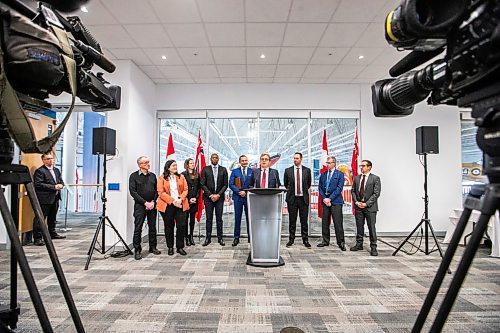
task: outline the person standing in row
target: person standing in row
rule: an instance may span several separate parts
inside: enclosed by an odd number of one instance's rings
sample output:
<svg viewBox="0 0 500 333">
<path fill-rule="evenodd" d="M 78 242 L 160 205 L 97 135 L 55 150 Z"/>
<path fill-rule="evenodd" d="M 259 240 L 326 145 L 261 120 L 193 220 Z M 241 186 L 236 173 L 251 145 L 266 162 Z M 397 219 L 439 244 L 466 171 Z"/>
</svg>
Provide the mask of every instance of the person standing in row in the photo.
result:
<svg viewBox="0 0 500 333">
<path fill-rule="evenodd" d="M 335 168 L 336 164 L 336 158 L 330 155 L 327 159 L 327 170 L 321 174 L 318 188 L 322 206 L 322 242 L 317 245 L 319 247 L 329 246 L 330 240 L 330 219 L 333 218 L 336 240 L 339 247 L 342 251 L 346 251 L 343 224 L 343 216 L 342 209 L 344 202 L 342 195 L 342 192 L 344 184 L 344 174 Z"/>
<path fill-rule="evenodd" d="M 204 200 L 206 216 L 206 238 L 202 246 L 206 246 L 210 244 L 211 240 L 213 220 L 213 213 L 215 209 L 217 228 L 217 233 L 218 241 L 221 246 L 225 246 L 223 238 L 223 218 L 222 220 L 225 196 L 225 192 L 228 186 L 228 174 L 226 168 L 218 165 L 219 159 L 218 154 L 214 153 L 210 157 L 211 164 L 203 168 L 201 175 L 201 183 L 204 193 Z"/>
<path fill-rule="evenodd" d="M 249 177 L 248 172 L 248 165 L 249 161 L 247 156 L 241 155 L 239 158 L 240 167 L 232 170 L 231 175 L 229 181 L 229 186 L 233 193 L 232 197 L 234 205 L 235 222 L 234 229 L 234 238 L 232 246 L 236 246 L 239 244 L 239 240 L 241 231 L 241 222 L 244 209 L 248 236 L 249 235 L 248 210 L 246 192 L 242 189 L 246 189 L 246 183 Z"/>
<path fill-rule="evenodd" d="M 195 216 L 198 209 L 198 201 L 200 193 L 200 178 L 199 174 L 195 171 L 195 162 L 193 158 L 189 158 L 185 160 L 184 165 L 185 170 L 182 174 L 187 181 L 188 189 L 188 193 L 187 197 L 189 205 L 189 209 L 186 213 L 185 241 L 187 246 L 195 245 L 193 234 L 195 223 Z"/>
<path fill-rule="evenodd" d="M 270 168 L 270 155 L 267 153 L 262 153 L 260 156 L 260 167 L 255 169 L 252 173 L 248 183 L 248 188 L 279 188 L 281 185 L 279 176 L 279 172 L 275 169 Z"/>
<path fill-rule="evenodd" d="M 284 175 L 284 186 L 287 188 L 286 199 L 289 215 L 289 241 L 285 246 L 290 247 L 293 245 L 295 237 L 297 216 L 299 213 L 300 219 L 302 240 L 305 247 L 310 248 L 311 246 L 308 240 L 308 225 L 309 201 L 309 191 L 312 182 L 311 171 L 310 169 L 302 165 L 303 155 L 299 152 L 294 153 L 294 165 L 286 169 Z"/>
<path fill-rule="evenodd" d="M 147 217 L 148 229 L 149 252 L 158 255 L 162 253 L 157 248 L 157 232 L 156 227 L 157 211 L 155 207 L 155 203 L 157 198 L 157 179 L 155 173 L 149 172 L 150 166 L 150 162 L 147 156 L 141 156 L 136 160 L 139 170 L 132 173 L 129 178 L 129 191 L 134 200 L 134 224 L 133 245 L 135 252 L 134 258 L 138 260 L 142 259 L 141 253 L 142 249 L 141 243 L 142 237 L 142 229 L 145 220 Z"/>
<path fill-rule="evenodd" d="M 355 206 L 355 217 L 357 230 L 356 235 L 356 245 L 350 248 L 351 251 L 356 251 L 363 250 L 364 224 L 365 219 L 368 227 L 371 251 L 369 252 L 373 256 L 377 256 L 377 240 L 375 224 L 378 207 L 377 201 L 381 191 L 381 182 L 379 177 L 371 173 L 372 165 L 371 161 L 363 159 L 360 166 L 362 174 L 355 177 L 351 191 L 352 195 L 352 201 Z"/>
<path fill-rule="evenodd" d="M 185 177 L 177 172 L 177 164 L 175 160 L 168 160 L 165 164 L 163 174 L 159 177 L 157 187 L 158 194 L 157 207 L 164 222 L 165 236 L 168 249 L 168 255 L 173 255 L 174 237 L 174 224 L 177 229 L 175 237 L 175 243 L 177 251 L 180 255 L 186 255 L 184 247 L 185 212 L 189 210 L 189 204 L 187 199 L 188 191 L 188 186 Z"/>
</svg>

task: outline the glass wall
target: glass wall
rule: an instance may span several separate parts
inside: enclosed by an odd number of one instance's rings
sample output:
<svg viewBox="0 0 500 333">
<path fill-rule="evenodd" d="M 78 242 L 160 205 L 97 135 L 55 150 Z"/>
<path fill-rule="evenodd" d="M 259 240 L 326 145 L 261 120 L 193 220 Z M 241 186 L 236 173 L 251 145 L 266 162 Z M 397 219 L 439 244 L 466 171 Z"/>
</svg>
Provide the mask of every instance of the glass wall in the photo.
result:
<svg viewBox="0 0 500 333">
<path fill-rule="evenodd" d="M 469 193 L 472 186 L 476 184 L 488 183 L 487 177 L 483 175 L 483 154 L 476 143 L 476 138 L 477 128 L 474 124 L 474 120 L 462 120 L 461 125 L 461 137 L 462 159 L 462 192 L 464 196 Z"/>
</svg>

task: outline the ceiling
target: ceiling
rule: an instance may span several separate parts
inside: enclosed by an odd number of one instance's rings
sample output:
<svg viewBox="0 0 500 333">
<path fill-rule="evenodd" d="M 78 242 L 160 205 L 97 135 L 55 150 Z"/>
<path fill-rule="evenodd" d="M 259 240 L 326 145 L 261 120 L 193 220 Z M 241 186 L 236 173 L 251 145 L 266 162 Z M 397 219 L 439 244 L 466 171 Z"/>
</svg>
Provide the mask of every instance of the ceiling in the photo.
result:
<svg viewBox="0 0 500 333">
<path fill-rule="evenodd" d="M 397 6 L 400 0 L 92 0 L 87 5 L 88 13 L 80 11 L 76 13 L 100 43 L 108 57 L 112 59 L 130 59 L 136 64 L 157 84 L 180 83 L 369 83 L 387 76 L 388 69 L 404 55 L 387 44 L 384 38 L 384 21 L 386 14 Z"/>
</svg>

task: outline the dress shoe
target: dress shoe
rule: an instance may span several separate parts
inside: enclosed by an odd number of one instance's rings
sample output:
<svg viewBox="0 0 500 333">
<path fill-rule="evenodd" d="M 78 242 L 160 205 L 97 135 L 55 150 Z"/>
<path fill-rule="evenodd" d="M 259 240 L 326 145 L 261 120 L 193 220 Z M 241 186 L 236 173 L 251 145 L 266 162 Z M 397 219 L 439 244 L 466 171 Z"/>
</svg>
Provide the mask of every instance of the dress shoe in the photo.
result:
<svg viewBox="0 0 500 333">
<path fill-rule="evenodd" d="M 373 256 L 378 256 L 378 252 L 376 248 L 371 248 L 370 255 Z"/>
<path fill-rule="evenodd" d="M 180 248 L 179 250 L 178 248 L 176 252 L 183 256 L 187 255 L 186 251 L 184 249 Z"/>
<path fill-rule="evenodd" d="M 311 248 L 311 245 L 308 240 L 304 240 L 303 243 L 306 248 Z"/>
<path fill-rule="evenodd" d="M 189 238 L 187 237 L 186 236 L 185 241 L 186 246 L 191 246 L 191 243 Z"/>
<path fill-rule="evenodd" d="M 317 247 L 322 247 L 329 246 L 329 244 L 324 242 L 322 242 L 318 244 Z"/>
<path fill-rule="evenodd" d="M 339 244 L 339 249 L 340 247 L 341 251 L 346 251 L 345 242 L 344 244 L 343 242 Z"/>
<path fill-rule="evenodd" d="M 56 233 L 56 234 L 51 235 L 51 239 L 64 239 L 67 237 L 62 235 Z"/>
<path fill-rule="evenodd" d="M 202 245 L 202 246 L 206 246 L 210 244 L 211 242 L 211 241 L 210 237 L 207 237 Z"/>
<path fill-rule="evenodd" d="M 135 260 L 141 260 L 142 258 L 141 253 L 140 251 L 136 251 L 134 257 Z"/>
<path fill-rule="evenodd" d="M 236 237 L 233 241 L 232 246 L 234 247 L 238 245 L 239 243 L 239 239 L 237 238 Z"/>
<path fill-rule="evenodd" d="M 195 246 L 194 238 L 193 235 L 190 235 L 189 237 L 191 246 Z"/>
<path fill-rule="evenodd" d="M 293 240 L 289 240 L 286 245 L 286 247 L 290 247 L 293 246 L 294 242 Z"/>
<path fill-rule="evenodd" d="M 168 255 L 171 256 L 175 253 L 174 252 L 173 248 L 168 248 Z"/>
<path fill-rule="evenodd" d="M 41 239 L 37 239 L 34 241 L 34 245 L 37 246 L 44 246 L 45 244 L 45 242 Z"/>
<path fill-rule="evenodd" d="M 149 249 L 149 253 L 153 253 L 155 255 L 160 255 L 161 253 L 162 252 L 155 248 L 153 249 Z"/>
<path fill-rule="evenodd" d="M 221 246 L 225 246 L 225 243 L 223 239 L 221 237 L 220 239 L 219 237 L 218 242 Z"/>
<path fill-rule="evenodd" d="M 355 245 L 350 248 L 350 251 L 358 251 L 363 250 L 363 245 L 359 244 L 357 244 Z"/>
</svg>

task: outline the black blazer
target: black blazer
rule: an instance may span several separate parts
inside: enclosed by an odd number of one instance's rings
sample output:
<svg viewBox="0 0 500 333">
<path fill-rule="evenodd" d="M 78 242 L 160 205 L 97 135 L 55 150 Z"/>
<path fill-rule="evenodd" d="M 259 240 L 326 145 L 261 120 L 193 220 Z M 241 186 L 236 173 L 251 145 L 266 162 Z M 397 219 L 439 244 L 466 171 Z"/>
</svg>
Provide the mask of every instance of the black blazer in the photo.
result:
<svg viewBox="0 0 500 333">
<path fill-rule="evenodd" d="M 187 199 L 196 198 L 197 202 L 193 204 L 189 202 L 189 207 L 190 207 L 189 211 L 192 212 L 197 212 L 198 208 L 198 201 L 201 187 L 200 182 L 200 177 L 193 179 L 190 178 L 188 171 L 181 172 L 183 173 L 181 174 L 185 177 L 188 187 L 188 192 Z"/>
<path fill-rule="evenodd" d="M 286 169 L 284 175 L 284 185 L 287 189 L 286 198 L 286 203 L 293 203 L 295 199 L 296 178 L 296 169 L 295 165 Z M 302 166 L 302 177 L 301 188 L 304 198 L 305 203 L 309 205 L 309 190 L 311 186 L 312 182 L 311 171 L 309 167 Z"/>
<path fill-rule="evenodd" d="M 62 179 L 60 170 L 54 167 L 53 169 L 56 176 L 56 182 L 54 179 L 48 168 L 44 166 L 42 166 L 35 170 L 34 177 L 34 185 L 38 200 L 40 204 L 52 204 L 56 202 L 61 199 L 60 191 L 56 190 L 55 187 L 56 184 L 64 184 Z"/>
<path fill-rule="evenodd" d="M 213 171 L 212 170 L 212 165 L 210 164 L 202 169 L 200 182 L 202 187 L 204 191 L 204 197 L 208 198 L 211 194 L 218 194 L 222 198 L 224 198 L 224 194 L 228 186 L 228 176 L 227 169 L 219 165 L 218 170 L 217 184 L 214 183 Z"/>
<path fill-rule="evenodd" d="M 361 184 L 361 180 L 362 174 L 355 177 L 351 191 L 352 195 L 352 202 L 355 203 L 359 201 L 365 202 L 367 205 L 366 210 L 370 212 L 378 212 L 378 198 L 381 192 L 381 182 L 379 177 L 371 173 L 366 180 L 364 198 L 360 198 L 359 189 Z M 355 209 L 359 209 L 356 205 Z"/>
</svg>

